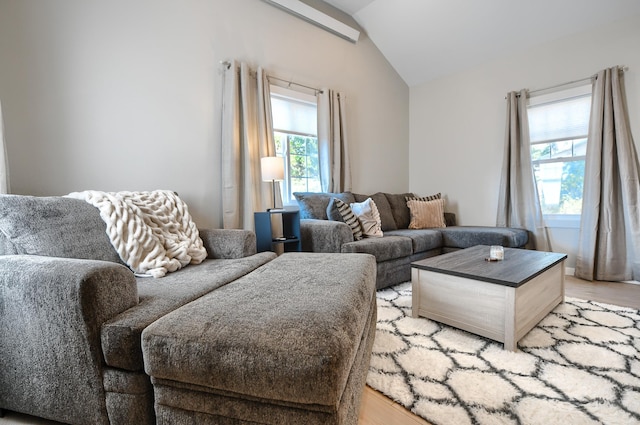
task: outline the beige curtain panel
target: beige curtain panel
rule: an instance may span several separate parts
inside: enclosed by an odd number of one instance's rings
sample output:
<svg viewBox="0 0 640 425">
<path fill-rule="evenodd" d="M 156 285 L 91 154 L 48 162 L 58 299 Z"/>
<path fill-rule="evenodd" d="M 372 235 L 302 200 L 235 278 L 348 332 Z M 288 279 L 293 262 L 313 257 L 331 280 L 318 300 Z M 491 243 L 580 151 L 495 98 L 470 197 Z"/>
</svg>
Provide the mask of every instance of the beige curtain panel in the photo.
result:
<svg viewBox="0 0 640 425">
<path fill-rule="evenodd" d="M 593 85 L 591 112 L 586 157 L 583 202 L 578 255 L 576 261 L 575 275 L 586 280 L 619 281 L 640 279 L 640 187 L 638 159 L 629 125 L 628 114 L 622 81 L 623 74 L 619 66 L 599 71 Z"/>
<path fill-rule="evenodd" d="M 543 251 L 551 251 L 550 243 L 544 222 L 531 162 L 529 128 L 527 114 L 527 91 L 522 89 L 519 93 L 514 91 L 507 94 L 507 109 L 505 139 L 505 146 L 496 225 L 500 227 L 510 227 L 523 228 L 529 230 L 529 240 L 527 248 Z"/>
<path fill-rule="evenodd" d="M 269 85 L 266 74 L 262 68 L 252 71 L 247 64 L 233 61 L 224 69 L 222 120 L 222 206 L 223 228 L 254 229 L 253 212 L 264 211 L 272 205 L 272 183 L 262 181 L 260 163 L 262 157 L 275 155 Z M 276 198 L 282 200 L 279 188 L 276 184 Z"/>
<path fill-rule="evenodd" d="M 337 193 L 351 190 L 351 174 L 346 124 L 346 103 L 344 94 L 327 89 L 323 89 L 318 95 L 318 140 L 321 186 L 323 191 Z"/>
<path fill-rule="evenodd" d="M 8 194 L 10 189 L 9 184 L 9 179 L 8 160 L 6 144 L 4 136 L 4 124 L 2 112 L 2 106 L 0 101 L 0 194 Z"/>
</svg>

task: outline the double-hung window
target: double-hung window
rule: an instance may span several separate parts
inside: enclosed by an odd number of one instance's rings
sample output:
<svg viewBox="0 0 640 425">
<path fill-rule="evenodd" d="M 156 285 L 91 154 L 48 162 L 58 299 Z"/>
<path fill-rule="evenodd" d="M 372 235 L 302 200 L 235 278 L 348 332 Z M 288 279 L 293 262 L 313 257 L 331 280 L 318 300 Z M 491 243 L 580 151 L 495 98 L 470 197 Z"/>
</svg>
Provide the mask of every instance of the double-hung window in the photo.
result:
<svg viewBox="0 0 640 425">
<path fill-rule="evenodd" d="M 283 191 L 283 204 L 290 204 L 295 203 L 293 192 L 321 192 L 319 168 L 317 129 L 317 101 L 315 96 L 310 95 L 277 86 L 271 86 L 271 99 L 276 155 L 285 159 L 285 177 Z"/>
<path fill-rule="evenodd" d="M 578 227 L 581 215 L 586 150 L 591 101 L 591 84 L 529 98 L 528 117 L 530 130 L 531 152 L 532 164 L 543 214 L 548 227 Z"/>
</svg>

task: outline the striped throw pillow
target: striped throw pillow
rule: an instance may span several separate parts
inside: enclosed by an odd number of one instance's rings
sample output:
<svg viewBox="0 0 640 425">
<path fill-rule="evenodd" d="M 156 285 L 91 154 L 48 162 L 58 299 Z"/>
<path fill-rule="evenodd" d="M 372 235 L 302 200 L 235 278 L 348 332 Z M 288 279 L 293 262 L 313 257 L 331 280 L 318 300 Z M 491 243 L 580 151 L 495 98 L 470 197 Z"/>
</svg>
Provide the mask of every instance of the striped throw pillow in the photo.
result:
<svg viewBox="0 0 640 425">
<path fill-rule="evenodd" d="M 353 212 L 348 204 L 337 198 L 333 198 L 334 205 L 337 209 L 339 213 L 342 217 L 345 223 L 351 228 L 354 240 L 361 240 L 363 236 L 361 224 L 356 216 Z"/>
<path fill-rule="evenodd" d="M 410 208 L 411 220 L 409 225 L 409 229 L 441 228 L 446 227 L 446 223 L 444 217 L 444 199 L 438 199 L 430 201 L 409 200 L 406 205 Z"/>
<path fill-rule="evenodd" d="M 413 200 L 424 201 L 431 201 L 443 198 L 440 192 L 439 193 L 432 195 L 422 197 L 414 196 L 409 197 L 405 197 L 405 201 Z"/>
</svg>

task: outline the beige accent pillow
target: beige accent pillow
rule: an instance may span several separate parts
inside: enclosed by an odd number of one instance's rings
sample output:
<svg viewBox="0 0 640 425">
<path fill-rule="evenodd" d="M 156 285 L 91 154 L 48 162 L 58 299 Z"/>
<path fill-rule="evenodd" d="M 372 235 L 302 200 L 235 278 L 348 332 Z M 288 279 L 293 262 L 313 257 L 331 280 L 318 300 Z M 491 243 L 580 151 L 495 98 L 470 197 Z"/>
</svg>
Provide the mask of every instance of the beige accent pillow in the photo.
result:
<svg viewBox="0 0 640 425">
<path fill-rule="evenodd" d="M 383 237 L 383 232 L 381 228 L 381 218 L 377 207 L 375 203 L 371 198 L 367 198 L 364 202 L 358 203 L 351 203 L 350 207 L 360 223 L 362 228 L 363 237 Z"/>
<path fill-rule="evenodd" d="M 409 225 L 409 229 L 441 228 L 446 227 L 444 216 L 444 199 L 435 199 L 437 200 L 427 201 L 411 200 L 407 201 L 407 205 L 410 210 L 411 220 Z"/>
</svg>

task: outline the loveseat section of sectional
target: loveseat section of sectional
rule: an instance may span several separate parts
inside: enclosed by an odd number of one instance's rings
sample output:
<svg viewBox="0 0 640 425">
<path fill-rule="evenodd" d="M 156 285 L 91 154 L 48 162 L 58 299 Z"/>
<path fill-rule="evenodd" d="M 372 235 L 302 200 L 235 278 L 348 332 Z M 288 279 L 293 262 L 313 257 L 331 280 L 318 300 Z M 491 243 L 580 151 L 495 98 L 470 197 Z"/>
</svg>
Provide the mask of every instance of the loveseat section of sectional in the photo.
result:
<svg viewBox="0 0 640 425">
<path fill-rule="evenodd" d="M 300 210 L 301 226 L 302 250 L 308 252 L 363 253 L 372 255 L 376 258 L 377 272 L 376 288 L 380 289 L 411 280 L 411 263 L 420 260 L 445 253 L 478 245 L 501 245 L 505 247 L 524 248 L 529 240 L 528 231 L 524 229 L 483 226 L 457 226 L 455 214 L 444 212 L 445 227 L 416 229 L 409 228 L 412 218 L 406 199 L 418 197 L 412 193 L 403 193 L 395 194 L 378 192 L 372 195 L 362 195 L 349 192 L 330 193 L 294 192 Z M 369 198 L 374 202 L 379 213 L 383 237 L 365 237 L 356 241 L 352 229 L 335 211 L 335 198 L 347 204 L 363 202 Z"/>
<path fill-rule="evenodd" d="M 153 322 L 203 296 L 252 272 L 275 258 L 273 253 L 256 253 L 254 233 L 242 230 L 199 230 L 208 256 L 201 264 L 188 266 L 162 278 L 138 278 L 123 264 L 110 242 L 97 209 L 84 201 L 63 197 L 36 197 L 13 195 L 0 195 L 0 371 L 0 409 L 11 410 L 70 424 L 155 424 L 153 387 L 144 370 L 141 342 L 142 331 Z"/>
</svg>

